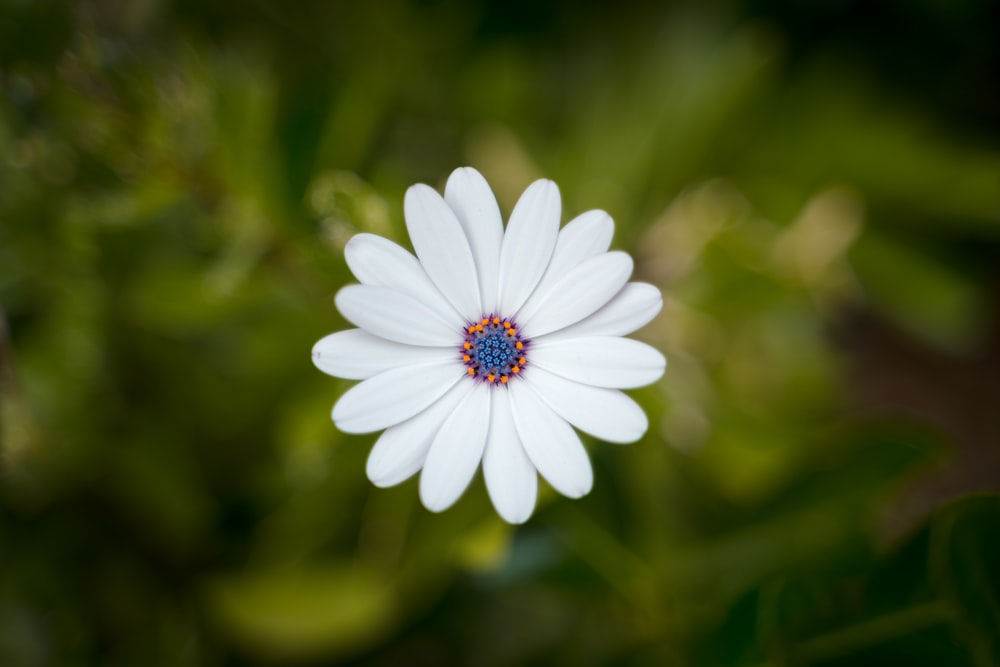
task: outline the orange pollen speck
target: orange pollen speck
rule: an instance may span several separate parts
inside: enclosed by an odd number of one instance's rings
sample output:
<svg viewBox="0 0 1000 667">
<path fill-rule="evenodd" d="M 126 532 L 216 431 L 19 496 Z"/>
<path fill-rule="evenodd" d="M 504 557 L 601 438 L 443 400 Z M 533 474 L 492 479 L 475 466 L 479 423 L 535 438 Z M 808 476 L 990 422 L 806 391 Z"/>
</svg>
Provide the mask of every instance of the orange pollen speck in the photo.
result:
<svg viewBox="0 0 1000 667">
<path fill-rule="evenodd" d="M 488 324 L 489 320 L 484 318 L 481 322 L 482 325 L 484 325 Z"/>
<path fill-rule="evenodd" d="M 512 328 L 510 328 L 507 332 L 508 334 L 512 336 L 516 335 L 516 330 Z"/>
<path fill-rule="evenodd" d="M 500 323 L 500 319 L 498 317 L 494 317 L 493 320 L 493 324 L 495 324 L 495 325 Z"/>
<path fill-rule="evenodd" d="M 469 326 L 467 330 L 470 334 L 474 332 L 475 330 L 475 326 Z"/>
<path fill-rule="evenodd" d="M 507 383 L 508 381 L 508 376 L 505 375 L 500 378 L 501 383 Z"/>
<path fill-rule="evenodd" d="M 520 372 L 520 368 L 519 366 L 515 366 L 512 368 L 512 372 L 515 373 L 515 374 Z"/>
<path fill-rule="evenodd" d="M 468 374 L 470 375 L 474 375 L 475 374 L 475 370 L 473 368 L 469 368 L 468 370 Z"/>
<path fill-rule="evenodd" d="M 482 331 L 483 329 L 483 325 L 479 324 L 478 323 L 475 327 L 475 330 L 478 331 Z"/>
<path fill-rule="evenodd" d="M 523 348 L 523 346 L 522 342 L 519 341 L 515 343 L 515 348 L 519 350 Z"/>
<path fill-rule="evenodd" d="M 471 358 L 470 355 L 463 355 L 463 361 L 466 362 L 470 361 Z"/>
<path fill-rule="evenodd" d="M 469 342 L 465 342 L 464 344 L 464 348 L 467 350 L 471 349 L 471 343 Z"/>
<path fill-rule="evenodd" d="M 526 358 L 523 357 L 519 359 L 519 362 L 522 366 L 526 364 Z"/>
<path fill-rule="evenodd" d="M 489 376 L 488 374 L 488 379 L 491 383 L 495 382 L 496 377 L 494 374 L 490 374 Z"/>
<path fill-rule="evenodd" d="M 505 328 L 509 329 L 511 325 L 510 325 L 509 321 L 504 321 L 503 323 Z"/>
</svg>

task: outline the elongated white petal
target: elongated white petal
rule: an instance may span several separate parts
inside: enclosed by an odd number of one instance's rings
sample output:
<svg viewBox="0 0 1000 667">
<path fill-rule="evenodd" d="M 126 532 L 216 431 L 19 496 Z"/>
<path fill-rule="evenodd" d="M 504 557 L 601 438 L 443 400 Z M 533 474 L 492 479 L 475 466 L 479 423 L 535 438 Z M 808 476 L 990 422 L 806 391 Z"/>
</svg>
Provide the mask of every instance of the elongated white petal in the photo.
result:
<svg viewBox="0 0 1000 667">
<path fill-rule="evenodd" d="M 420 480 L 420 498 L 429 511 L 439 512 L 448 508 L 460 497 L 470 482 L 483 456 L 490 420 L 490 387 L 483 383 L 475 383 L 472 390 L 446 420 L 434 438 L 426 458 Z"/>
<path fill-rule="evenodd" d="M 524 335 L 530 338 L 560 330 L 577 322 L 599 309 L 615 296 L 626 283 L 632 272 L 633 262 L 627 254 L 622 252 L 611 252 L 587 259 L 568 272 L 534 303 L 534 309 L 519 313 L 517 317 Z"/>
<path fill-rule="evenodd" d="M 563 273 L 586 259 L 607 252 L 613 239 L 614 225 L 613 220 L 606 211 L 594 209 L 583 213 L 568 222 L 560 231 L 550 265 L 547 273 L 552 273 L 556 279 Z"/>
<path fill-rule="evenodd" d="M 500 251 L 503 239 L 503 222 L 498 204 L 490 187 L 482 175 L 471 166 L 455 169 L 447 181 L 444 198 L 457 217 L 468 239 L 476 267 L 483 314 L 497 313 L 499 262 Z"/>
<path fill-rule="evenodd" d="M 472 389 L 474 384 L 467 382 L 458 382 L 440 398 L 420 413 L 401 423 L 386 429 L 376 442 L 368 458 L 366 470 L 368 477 L 375 485 L 385 488 L 401 483 L 416 473 L 423 465 L 432 441 L 444 422 Z"/>
<path fill-rule="evenodd" d="M 482 312 L 476 268 L 468 239 L 453 211 L 436 191 L 425 185 L 419 184 L 410 187 L 405 195 L 404 208 L 407 228 L 417 255 L 427 275 L 445 297 L 466 320 L 477 319 Z"/>
<path fill-rule="evenodd" d="M 524 381 L 530 384 L 556 413 L 576 428 L 593 436 L 610 442 L 621 443 L 636 442 L 648 429 L 648 419 L 639 405 L 619 390 L 581 384 L 553 374 L 539 367 L 533 367 L 524 374 Z"/>
<path fill-rule="evenodd" d="M 345 259 L 351 271 L 363 285 L 386 287 L 413 297 L 432 308 L 455 327 L 462 327 L 465 321 L 444 298 L 427 275 L 417 258 L 396 243 L 377 235 L 362 232 L 352 237 L 345 246 Z"/>
<path fill-rule="evenodd" d="M 338 428 L 346 433 L 365 433 L 380 430 L 399 423 L 422 411 L 441 396 L 463 376 L 463 368 L 460 362 L 406 366 L 389 370 L 363 381 L 346 392 L 334 406 L 332 417 Z"/>
<path fill-rule="evenodd" d="M 552 256 L 558 234 L 561 211 L 561 200 L 557 186 L 551 181 L 543 179 L 532 183 L 523 194 L 515 206 L 504 236 L 500 257 L 500 278 L 499 309 L 501 313 L 514 313 L 522 306 L 535 288 L 545 271 Z"/>
<path fill-rule="evenodd" d="M 425 347 L 401 344 L 372 335 L 360 329 L 350 329 L 326 336 L 315 344 L 312 351 L 313 363 L 322 371 L 330 375 L 347 379 L 363 380 L 387 370 L 401 366 L 425 363 L 446 362 L 456 359 L 455 351 L 442 347 Z"/>
<path fill-rule="evenodd" d="M 655 286 L 645 283 L 634 282 L 628 284 L 610 301 L 596 312 L 574 325 L 570 331 L 558 332 L 551 334 L 553 338 L 558 336 L 577 337 L 584 335 L 624 336 L 637 330 L 655 318 L 662 308 L 662 295 Z"/>
<path fill-rule="evenodd" d="M 508 391 L 492 391 L 490 425 L 483 462 L 484 479 L 490 497 L 498 513 L 506 521 L 513 524 L 520 524 L 527 520 L 533 512 L 537 494 L 537 476 L 535 468 L 524 450 L 514 424 Z"/>
<path fill-rule="evenodd" d="M 551 287 L 569 271 L 585 260 L 607 252 L 613 236 L 614 224 L 612 219 L 606 212 L 599 210 L 592 210 L 579 215 L 564 226 L 559 232 L 551 261 L 537 287 L 521 309 L 522 312 L 533 311 L 539 300 L 550 291 Z"/>
<path fill-rule="evenodd" d="M 555 490 L 567 497 L 578 498 L 589 492 L 593 483 L 593 474 L 586 452 L 575 431 L 544 402 L 533 388 L 524 381 L 508 388 L 515 425 L 527 455 L 538 471 Z"/>
<path fill-rule="evenodd" d="M 667 362 L 658 350 L 642 342 L 626 338 L 603 336 L 590 336 L 576 339 L 547 341 L 533 346 L 530 351 L 530 363 L 570 380 L 599 387 L 628 388 L 643 386 L 657 381 L 662 375 Z"/>
<path fill-rule="evenodd" d="M 388 288 L 363 285 L 348 285 L 339 291 L 335 299 L 337 307 L 347 320 L 369 333 L 379 337 L 405 344 L 429 346 L 457 346 L 461 341 L 461 331 L 456 329 L 440 317 L 436 311 L 410 296 Z"/>
</svg>

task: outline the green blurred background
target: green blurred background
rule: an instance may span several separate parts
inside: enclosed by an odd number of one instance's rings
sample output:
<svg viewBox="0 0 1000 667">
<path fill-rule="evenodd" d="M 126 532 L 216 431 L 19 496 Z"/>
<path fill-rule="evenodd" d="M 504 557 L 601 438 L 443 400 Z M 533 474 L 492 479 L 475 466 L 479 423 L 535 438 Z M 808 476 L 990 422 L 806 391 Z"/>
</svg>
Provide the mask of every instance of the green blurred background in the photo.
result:
<svg viewBox="0 0 1000 667">
<path fill-rule="evenodd" d="M 823 0 L 806 4 L 761 0 L 627 4 L 587 2 L 223 2 L 0 0 L 0 665 L 771 665 L 1000 665 L 1000 53 L 997 2 Z M 532 521 L 515 529 L 496 518 L 479 478 L 455 507 L 437 516 L 419 506 L 415 480 L 381 491 L 365 480 L 364 462 L 374 439 L 337 433 L 328 410 L 351 383 L 323 376 L 310 364 L 312 342 L 344 326 L 331 297 L 350 278 L 341 251 L 351 234 L 370 230 L 406 244 L 401 197 L 414 181 L 440 186 L 453 168 L 469 163 L 488 176 L 506 213 L 529 181 L 545 175 L 561 185 L 565 219 L 590 208 L 606 208 L 617 222 L 615 245 L 637 257 L 637 276 L 664 290 L 664 313 L 638 335 L 663 350 L 671 363 L 659 384 L 633 392 L 651 418 L 647 437 L 628 447 L 588 442 L 596 474 L 595 490 L 578 502 L 544 489 Z"/>
</svg>

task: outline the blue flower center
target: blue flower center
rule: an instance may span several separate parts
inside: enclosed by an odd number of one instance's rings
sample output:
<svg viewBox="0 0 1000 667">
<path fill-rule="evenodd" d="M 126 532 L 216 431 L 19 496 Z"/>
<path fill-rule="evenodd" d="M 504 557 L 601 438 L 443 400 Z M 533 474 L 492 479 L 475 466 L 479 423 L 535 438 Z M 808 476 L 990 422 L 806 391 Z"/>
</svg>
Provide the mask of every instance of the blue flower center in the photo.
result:
<svg viewBox="0 0 1000 667">
<path fill-rule="evenodd" d="M 495 315 L 489 315 L 476 322 L 469 322 L 464 331 L 464 340 L 461 352 L 469 377 L 495 385 L 503 385 L 522 373 L 527 362 L 527 352 L 529 341 L 521 337 L 515 322 Z"/>
</svg>

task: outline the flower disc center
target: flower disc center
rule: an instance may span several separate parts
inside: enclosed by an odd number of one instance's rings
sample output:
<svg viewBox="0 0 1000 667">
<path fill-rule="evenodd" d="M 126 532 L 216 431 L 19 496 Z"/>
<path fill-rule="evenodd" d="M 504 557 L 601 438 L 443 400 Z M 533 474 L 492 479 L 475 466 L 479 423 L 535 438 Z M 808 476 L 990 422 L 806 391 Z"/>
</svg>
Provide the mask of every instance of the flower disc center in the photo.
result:
<svg viewBox="0 0 1000 667">
<path fill-rule="evenodd" d="M 494 316 L 488 316 L 477 322 L 472 322 L 464 329 L 464 340 L 461 353 L 469 377 L 495 385 L 505 384 L 522 372 L 527 362 L 526 354 L 529 341 L 521 337 L 516 324 L 512 320 Z"/>
</svg>

